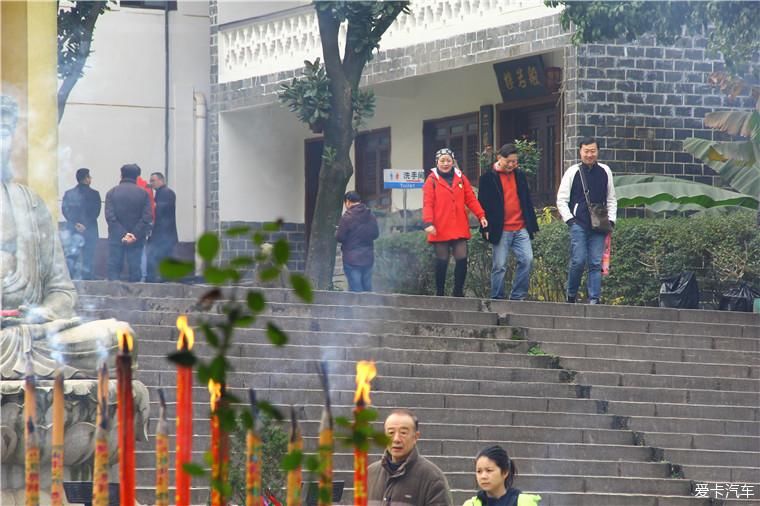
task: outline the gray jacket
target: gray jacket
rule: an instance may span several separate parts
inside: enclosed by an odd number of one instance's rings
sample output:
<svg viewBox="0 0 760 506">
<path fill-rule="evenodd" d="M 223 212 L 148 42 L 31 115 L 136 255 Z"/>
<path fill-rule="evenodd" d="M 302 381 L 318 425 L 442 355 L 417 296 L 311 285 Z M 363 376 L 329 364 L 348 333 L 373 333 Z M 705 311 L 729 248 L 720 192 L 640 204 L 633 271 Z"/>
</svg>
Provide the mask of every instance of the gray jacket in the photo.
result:
<svg viewBox="0 0 760 506">
<path fill-rule="evenodd" d="M 390 454 L 386 451 L 381 460 L 370 465 L 368 469 L 368 502 L 370 506 L 452 506 L 453 502 L 447 481 L 442 471 L 434 464 L 420 455 L 415 447 L 399 468 L 393 471 L 389 465 L 390 461 Z"/>
</svg>

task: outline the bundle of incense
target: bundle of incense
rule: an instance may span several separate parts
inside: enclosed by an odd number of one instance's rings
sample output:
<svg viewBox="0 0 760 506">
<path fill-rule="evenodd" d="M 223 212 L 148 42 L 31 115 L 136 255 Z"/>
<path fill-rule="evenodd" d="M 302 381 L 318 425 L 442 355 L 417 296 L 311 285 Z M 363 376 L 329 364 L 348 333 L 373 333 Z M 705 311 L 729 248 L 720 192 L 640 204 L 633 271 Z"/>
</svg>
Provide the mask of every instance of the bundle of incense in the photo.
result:
<svg viewBox="0 0 760 506">
<path fill-rule="evenodd" d="M 246 506 L 262 506 L 261 474 L 262 454 L 262 442 L 260 437 L 256 430 L 256 426 L 258 411 L 256 401 L 256 394 L 253 389 L 249 389 L 249 400 L 251 409 L 252 425 L 247 433 L 246 442 Z"/>
<path fill-rule="evenodd" d="M 301 497 L 302 469 L 300 464 L 294 469 L 287 472 L 287 497 L 286 502 L 287 506 L 301 506 Z M 292 405 L 291 407 L 291 428 L 288 446 L 288 454 L 292 453 L 296 451 L 302 452 L 303 448 L 303 440 L 299 426 L 295 409 Z"/>
<path fill-rule="evenodd" d="M 318 450 L 320 465 L 318 496 L 318 506 L 330 506 L 332 501 L 333 462 L 334 446 L 333 419 L 331 411 L 331 405 L 329 393 L 329 382 L 326 362 L 323 361 L 318 364 L 320 378 L 325 398 L 325 402 L 322 414 L 319 436 L 319 446 Z"/>
<path fill-rule="evenodd" d="M 160 406 L 160 410 L 158 422 L 156 430 L 156 487 L 155 500 L 156 506 L 169 506 L 169 447 L 168 424 L 166 412 L 166 404 L 163 389 L 158 390 Z"/>
</svg>

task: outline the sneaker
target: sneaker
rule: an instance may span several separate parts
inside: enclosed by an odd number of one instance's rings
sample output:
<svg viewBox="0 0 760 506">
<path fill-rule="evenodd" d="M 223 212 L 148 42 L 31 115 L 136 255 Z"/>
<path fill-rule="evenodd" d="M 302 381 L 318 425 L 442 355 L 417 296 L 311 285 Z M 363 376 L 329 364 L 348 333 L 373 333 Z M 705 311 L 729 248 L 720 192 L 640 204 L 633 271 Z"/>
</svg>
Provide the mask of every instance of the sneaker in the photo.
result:
<svg viewBox="0 0 760 506">
<path fill-rule="evenodd" d="M 597 299 L 591 298 L 593 299 L 589 299 L 588 303 L 593 305 L 600 304 L 599 299 Z"/>
<path fill-rule="evenodd" d="M 567 298 L 566 302 L 569 303 L 576 303 L 576 297 L 574 296 L 567 296 Z"/>
</svg>

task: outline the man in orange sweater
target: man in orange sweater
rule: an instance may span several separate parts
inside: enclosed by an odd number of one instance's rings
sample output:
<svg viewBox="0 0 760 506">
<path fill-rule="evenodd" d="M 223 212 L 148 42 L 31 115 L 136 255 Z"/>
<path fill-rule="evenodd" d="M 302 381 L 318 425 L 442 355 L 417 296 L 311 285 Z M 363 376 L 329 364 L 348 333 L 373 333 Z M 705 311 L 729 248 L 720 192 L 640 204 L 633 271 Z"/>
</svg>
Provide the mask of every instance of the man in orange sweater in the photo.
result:
<svg viewBox="0 0 760 506">
<path fill-rule="evenodd" d="M 491 298 L 496 299 L 506 299 L 504 281 L 507 263 L 510 251 L 514 252 L 517 261 L 510 300 L 523 300 L 527 297 L 533 257 L 531 239 L 538 230 L 538 226 L 525 173 L 519 169 L 517 148 L 511 144 L 506 144 L 500 149 L 494 167 L 480 177 L 478 199 L 485 212 L 489 227 L 480 229 L 483 235 L 493 246 L 493 260 L 491 278 Z"/>
</svg>

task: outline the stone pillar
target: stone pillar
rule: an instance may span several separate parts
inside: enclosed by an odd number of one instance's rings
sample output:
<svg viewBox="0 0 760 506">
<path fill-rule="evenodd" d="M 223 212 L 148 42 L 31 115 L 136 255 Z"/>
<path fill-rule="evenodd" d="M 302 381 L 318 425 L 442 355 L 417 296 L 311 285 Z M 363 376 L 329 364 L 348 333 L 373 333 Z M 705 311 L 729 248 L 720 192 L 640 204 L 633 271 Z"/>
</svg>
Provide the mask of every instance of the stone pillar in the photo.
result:
<svg viewBox="0 0 760 506">
<path fill-rule="evenodd" d="M 18 181 L 31 187 L 47 204 L 56 223 L 59 209 L 58 197 L 57 143 L 58 139 L 57 80 L 57 2 L 50 0 L 16 0 L 0 2 L 0 93 L 13 96 L 19 104 L 19 118 L 14 145 L 13 163 Z"/>
</svg>

